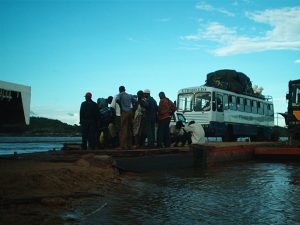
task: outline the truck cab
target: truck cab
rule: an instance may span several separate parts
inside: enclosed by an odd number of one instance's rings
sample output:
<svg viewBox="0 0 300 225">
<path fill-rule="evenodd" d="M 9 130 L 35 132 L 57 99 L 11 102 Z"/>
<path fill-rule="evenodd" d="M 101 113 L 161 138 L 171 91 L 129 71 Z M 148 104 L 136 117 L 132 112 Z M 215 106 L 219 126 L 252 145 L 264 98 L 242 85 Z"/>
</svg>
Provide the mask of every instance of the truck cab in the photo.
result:
<svg viewBox="0 0 300 225">
<path fill-rule="evenodd" d="M 170 122 L 170 126 L 172 125 L 176 125 L 177 120 L 178 121 L 182 121 L 184 123 L 182 124 L 187 124 L 188 122 L 186 118 L 183 113 L 184 112 L 181 112 L 175 111 L 172 117 L 171 118 Z"/>
<path fill-rule="evenodd" d="M 296 140 L 300 140 L 300 79 L 298 80 L 293 80 L 289 81 L 289 90 L 286 96 L 286 98 L 288 102 L 288 110 L 286 114 L 284 115 L 287 127 L 291 137 Z"/>
</svg>

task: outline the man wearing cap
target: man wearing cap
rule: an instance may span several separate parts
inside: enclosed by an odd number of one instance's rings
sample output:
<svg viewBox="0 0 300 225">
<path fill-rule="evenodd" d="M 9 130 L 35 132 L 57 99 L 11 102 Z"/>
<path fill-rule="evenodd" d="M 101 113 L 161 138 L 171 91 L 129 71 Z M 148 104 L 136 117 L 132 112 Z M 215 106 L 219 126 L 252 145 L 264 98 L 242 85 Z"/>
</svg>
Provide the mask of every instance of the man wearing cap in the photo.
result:
<svg viewBox="0 0 300 225">
<path fill-rule="evenodd" d="M 147 147 L 152 148 L 155 146 L 155 126 L 157 119 L 157 112 L 158 108 L 157 103 L 153 97 L 151 97 L 149 89 L 145 89 L 143 92 L 146 100 L 145 107 L 146 111 L 145 112 L 143 127 L 142 138 L 143 145 L 144 144 L 146 137 L 147 139 Z"/>
<path fill-rule="evenodd" d="M 99 119 L 99 115 L 98 106 L 92 99 L 92 95 L 89 91 L 85 94 L 85 98 L 86 100 L 81 104 L 80 111 L 80 123 L 82 131 L 82 146 L 81 144 L 82 149 L 86 150 L 88 146 L 90 149 L 95 149 L 97 141 L 97 124 Z"/>
</svg>

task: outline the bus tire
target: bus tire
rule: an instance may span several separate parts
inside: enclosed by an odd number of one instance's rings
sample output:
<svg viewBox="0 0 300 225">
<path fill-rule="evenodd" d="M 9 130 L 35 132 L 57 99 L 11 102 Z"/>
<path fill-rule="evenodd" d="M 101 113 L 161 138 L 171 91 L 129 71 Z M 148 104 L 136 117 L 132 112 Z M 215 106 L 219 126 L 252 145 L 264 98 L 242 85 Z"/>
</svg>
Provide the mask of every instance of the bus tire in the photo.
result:
<svg viewBox="0 0 300 225">
<path fill-rule="evenodd" d="M 222 138 L 224 142 L 230 142 L 235 141 L 235 139 L 233 135 L 233 127 L 232 125 L 228 125 L 226 129 L 226 132 Z"/>
<path fill-rule="evenodd" d="M 256 141 L 261 142 L 266 140 L 264 129 L 261 127 L 257 129 Z"/>
</svg>

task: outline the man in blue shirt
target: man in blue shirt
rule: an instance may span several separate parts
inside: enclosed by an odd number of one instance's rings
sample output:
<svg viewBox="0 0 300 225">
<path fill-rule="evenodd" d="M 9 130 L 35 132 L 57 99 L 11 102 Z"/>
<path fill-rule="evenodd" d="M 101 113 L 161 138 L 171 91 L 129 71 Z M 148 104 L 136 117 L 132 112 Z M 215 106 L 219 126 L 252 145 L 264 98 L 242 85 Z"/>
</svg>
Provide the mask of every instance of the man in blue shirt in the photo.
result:
<svg viewBox="0 0 300 225">
<path fill-rule="evenodd" d="M 120 85 L 119 89 L 119 93 L 116 98 L 116 102 L 120 105 L 121 113 L 121 120 L 120 141 L 120 148 L 123 149 L 131 149 L 132 147 L 132 138 L 133 140 L 132 131 L 132 117 L 133 119 L 132 107 L 136 102 L 136 100 L 133 95 L 129 94 L 125 92 L 125 87 Z"/>
</svg>

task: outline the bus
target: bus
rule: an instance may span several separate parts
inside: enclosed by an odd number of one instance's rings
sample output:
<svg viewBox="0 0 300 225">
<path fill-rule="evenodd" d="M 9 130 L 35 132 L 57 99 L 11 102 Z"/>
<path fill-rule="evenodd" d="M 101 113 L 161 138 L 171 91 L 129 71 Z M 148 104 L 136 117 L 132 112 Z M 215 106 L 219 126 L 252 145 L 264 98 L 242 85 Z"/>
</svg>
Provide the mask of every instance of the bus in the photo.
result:
<svg viewBox="0 0 300 225">
<path fill-rule="evenodd" d="M 206 137 L 222 137 L 222 141 L 235 141 L 241 137 L 250 137 L 251 141 L 257 141 L 270 140 L 274 123 L 274 112 L 272 98 L 273 97 L 260 95 L 261 96 L 249 95 L 226 90 L 215 87 L 203 85 L 204 86 L 190 87 L 181 89 L 178 91 L 177 102 L 177 108 L 178 112 L 182 112 L 187 120 L 190 121 L 194 120 L 196 123 L 200 123 L 204 127 Z"/>
</svg>

